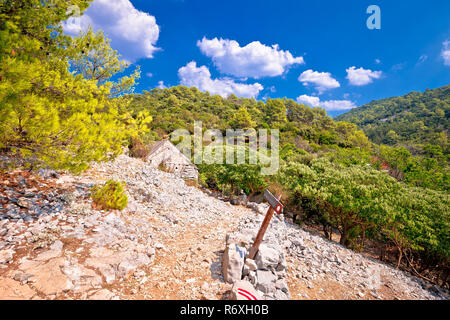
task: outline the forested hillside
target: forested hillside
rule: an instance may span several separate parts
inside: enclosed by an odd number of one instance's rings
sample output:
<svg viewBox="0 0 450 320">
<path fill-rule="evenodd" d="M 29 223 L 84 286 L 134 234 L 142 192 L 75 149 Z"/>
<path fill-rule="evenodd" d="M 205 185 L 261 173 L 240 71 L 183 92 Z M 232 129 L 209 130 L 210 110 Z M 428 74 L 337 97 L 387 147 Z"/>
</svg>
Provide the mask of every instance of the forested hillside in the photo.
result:
<svg viewBox="0 0 450 320">
<path fill-rule="evenodd" d="M 395 97 L 374 101 L 359 108 L 354 109 L 347 113 L 336 118 L 337 121 L 346 121 L 357 124 L 366 133 L 370 140 L 378 144 L 397 145 L 404 145 L 412 147 L 418 144 L 432 144 L 441 146 L 447 155 L 449 151 L 448 136 L 450 113 L 450 84 L 443 87 L 431 90 L 428 90 L 423 93 L 419 92 L 412 92 L 402 97 Z"/>
<path fill-rule="evenodd" d="M 224 131 L 229 128 L 238 129 L 276 128 L 281 130 L 282 144 L 290 143 L 295 145 L 299 148 L 305 148 L 309 151 L 317 150 L 322 146 L 338 145 L 342 147 L 368 147 L 369 141 L 362 132 L 354 125 L 349 123 L 339 123 L 332 120 L 322 108 L 310 108 L 288 99 L 269 99 L 265 102 L 246 98 L 239 98 L 233 95 L 225 99 L 220 96 L 201 92 L 194 87 L 178 86 L 166 89 L 154 89 L 141 94 L 131 95 L 131 111 L 135 114 L 144 111 L 149 112 L 153 120 L 150 126 L 153 132 L 152 137 L 158 139 L 164 137 L 179 128 L 187 128 L 193 133 L 194 121 L 202 121 L 206 129 L 218 129 Z"/>
<path fill-rule="evenodd" d="M 369 240 L 397 250 L 398 266 L 406 259 L 409 267 L 420 266 L 421 273 L 439 269 L 445 274 L 450 256 L 449 225 L 448 169 L 446 157 L 439 146 L 428 145 L 423 147 L 423 154 L 414 155 L 403 147 L 380 146 L 371 142 L 355 124 L 335 121 L 326 115 L 323 109 L 316 108 L 312 109 L 288 99 L 270 99 L 265 102 L 231 96 L 226 99 L 201 92 L 195 88 L 179 86 L 166 89 L 158 89 L 130 96 L 130 112 L 136 114 L 146 110 L 152 116 L 151 133 L 141 137 L 145 142 L 166 137 L 175 129 L 186 128 L 192 133 L 195 119 L 203 121 L 203 130 L 215 128 L 224 131 L 228 128 L 279 128 L 281 133 L 281 168 L 276 176 L 260 176 L 261 165 L 230 165 L 226 164 L 200 165 L 200 183 L 207 187 L 224 193 L 231 197 L 240 195 L 243 190 L 247 195 L 254 195 L 266 188 L 282 195 L 289 214 L 297 217 L 300 223 L 310 222 L 322 225 L 325 235 L 330 237 L 333 230 L 339 231 L 341 244 L 357 250 L 363 250 Z M 143 143 L 131 143 L 132 150 Z"/>
<path fill-rule="evenodd" d="M 406 260 L 404 266 L 421 275 L 436 271 L 445 276 L 438 281 L 447 284 L 450 262 L 450 242 L 448 149 L 449 87 L 386 100 L 356 110 L 342 118 L 356 123 L 336 121 L 327 116 L 324 109 L 307 107 L 289 99 L 269 99 L 265 102 L 233 96 L 226 98 L 183 86 L 133 93 L 140 72 L 138 67 L 127 76 L 123 74 L 129 66 L 110 46 L 110 42 L 103 32 L 88 30 L 75 37 L 65 36 L 61 24 L 67 17 L 68 2 L 56 0 L 50 5 L 44 1 L 0 1 L 0 170 L 6 172 L 17 166 L 27 169 L 48 168 L 82 172 L 94 163 L 113 159 L 123 152 L 123 147 L 131 147 L 131 155 L 144 158 L 151 142 L 168 137 L 175 129 L 186 128 L 193 134 L 194 121 L 203 121 L 203 129 L 279 129 L 281 133 L 280 170 L 273 176 L 261 176 L 262 163 L 239 165 L 224 164 L 200 165 L 200 184 L 232 198 L 245 194 L 256 195 L 268 188 L 281 195 L 289 214 L 298 216 L 298 223 L 309 222 L 321 225 L 326 236 L 338 231 L 342 245 L 360 251 L 373 241 L 381 250 L 394 249 L 399 267 Z M 73 1 L 84 11 L 91 1 Z M 378 143 L 385 143 L 393 146 L 383 146 Z M 366 131 L 371 141 L 358 125 Z"/>
</svg>

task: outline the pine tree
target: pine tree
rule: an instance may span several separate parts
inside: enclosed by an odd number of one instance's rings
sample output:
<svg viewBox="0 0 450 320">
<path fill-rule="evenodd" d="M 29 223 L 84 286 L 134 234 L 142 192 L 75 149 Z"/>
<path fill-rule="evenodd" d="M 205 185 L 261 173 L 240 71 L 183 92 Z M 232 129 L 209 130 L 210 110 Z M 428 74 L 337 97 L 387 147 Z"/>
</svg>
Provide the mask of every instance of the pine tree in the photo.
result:
<svg viewBox="0 0 450 320">
<path fill-rule="evenodd" d="M 248 111 L 246 107 L 240 107 L 237 113 L 235 113 L 231 120 L 231 124 L 234 128 L 239 129 L 245 129 L 243 130 L 254 128 L 256 127 L 256 122 L 252 120 L 252 118 Z"/>
<path fill-rule="evenodd" d="M 108 42 L 102 34 L 95 35 L 90 31 L 74 39 L 64 34 L 60 23 L 70 17 L 66 14 L 69 3 L 63 0 L 45 1 L 33 0 L 31 1 L 3 1 L 0 5 L 0 90 L 0 149 L 9 154 L 22 158 L 34 166 L 49 166 L 60 169 L 79 171 L 87 168 L 90 161 L 99 161 L 109 159 L 121 153 L 124 144 L 148 123 L 149 119 L 143 112 L 136 116 L 140 119 L 132 118 L 126 111 L 126 98 L 119 93 L 130 91 L 138 74 L 123 78 L 116 83 L 108 81 L 111 76 L 127 67 L 119 59 L 117 53 L 111 50 Z M 96 69 L 91 63 L 93 55 L 99 56 L 103 59 L 101 69 Z M 87 8 L 90 1 L 71 1 L 83 10 Z M 77 72 L 77 67 L 83 67 L 86 72 Z"/>
</svg>

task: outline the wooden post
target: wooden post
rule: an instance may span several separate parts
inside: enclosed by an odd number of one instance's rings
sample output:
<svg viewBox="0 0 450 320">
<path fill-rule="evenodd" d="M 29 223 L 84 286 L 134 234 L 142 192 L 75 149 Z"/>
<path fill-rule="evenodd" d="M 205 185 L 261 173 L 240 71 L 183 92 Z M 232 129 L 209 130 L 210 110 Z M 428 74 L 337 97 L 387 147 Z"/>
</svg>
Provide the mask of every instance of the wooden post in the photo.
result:
<svg viewBox="0 0 450 320">
<path fill-rule="evenodd" d="M 270 207 L 263 222 L 261 227 L 257 235 L 253 245 L 250 250 L 248 258 L 252 260 L 254 260 L 254 259 L 256 255 L 259 250 L 260 244 L 262 243 L 265 233 L 267 230 L 270 224 L 270 222 L 272 218 L 275 211 L 273 207 L 271 205 Z M 276 197 L 279 202 L 281 199 L 281 195 L 280 195 Z"/>
</svg>

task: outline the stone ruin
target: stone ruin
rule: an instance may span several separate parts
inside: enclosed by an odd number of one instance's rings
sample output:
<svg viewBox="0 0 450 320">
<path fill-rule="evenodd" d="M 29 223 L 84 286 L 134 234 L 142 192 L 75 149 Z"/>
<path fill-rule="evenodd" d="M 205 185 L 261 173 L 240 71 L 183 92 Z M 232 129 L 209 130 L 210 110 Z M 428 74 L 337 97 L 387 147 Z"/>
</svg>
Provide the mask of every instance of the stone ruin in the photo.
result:
<svg viewBox="0 0 450 320">
<path fill-rule="evenodd" d="M 186 180 L 198 180 L 198 168 L 174 145 L 168 140 L 162 140 L 153 145 L 147 158 L 147 160 L 153 167 L 157 168 L 161 165 L 164 165 L 167 171 Z"/>
</svg>

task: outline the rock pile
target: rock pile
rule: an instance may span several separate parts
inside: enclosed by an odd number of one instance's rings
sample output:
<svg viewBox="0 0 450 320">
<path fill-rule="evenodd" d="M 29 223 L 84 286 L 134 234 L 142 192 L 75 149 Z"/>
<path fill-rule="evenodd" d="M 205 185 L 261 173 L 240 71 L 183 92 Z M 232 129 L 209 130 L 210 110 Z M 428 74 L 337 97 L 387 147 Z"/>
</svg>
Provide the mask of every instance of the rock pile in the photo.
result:
<svg viewBox="0 0 450 320">
<path fill-rule="evenodd" d="M 283 218 L 274 218 L 259 249 L 254 261 L 248 258 L 248 253 L 264 217 L 260 215 L 254 217 L 248 218 L 242 222 L 238 231 L 231 235 L 227 236 L 226 243 L 226 247 L 222 263 L 224 280 L 230 283 L 234 283 L 243 280 L 247 282 L 254 288 L 261 299 L 268 300 L 290 300 L 290 292 L 285 278 L 287 265 L 284 254 L 284 248 L 279 244 L 278 239 L 283 239 L 280 234 L 284 233 L 284 226 Z"/>
<path fill-rule="evenodd" d="M 247 288 L 259 299 L 317 298 L 309 290 L 327 290 L 331 283 L 339 283 L 349 294 L 332 296 L 334 291 L 320 297 L 327 299 L 332 298 L 362 299 L 368 296 L 373 299 L 393 298 L 410 299 L 448 299 L 442 290 L 407 274 L 347 249 L 289 223 L 281 216 L 274 216 L 255 261 L 246 258 L 267 210 L 266 204 L 246 203 L 247 208 L 230 204 L 207 195 L 204 191 L 186 185 L 182 179 L 158 170 L 139 160 L 122 155 L 112 162 L 93 165 L 92 169 L 80 176 L 44 171 L 38 176 L 19 171 L 0 175 L 0 299 L 7 299 L 156 299 L 220 299 L 232 286 L 224 281 L 234 282 L 234 289 Z M 106 212 L 93 209 L 89 191 L 92 185 L 102 183 L 110 179 L 126 182 L 129 206 L 122 212 Z M 221 251 L 225 234 L 229 234 L 225 252 Z"/>
<path fill-rule="evenodd" d="M 42 178 L 32 176 L 27 172 L 22 172 L 18 173 L 12 173 L 1 175 L 2 184 L 0 184 L 0 220 L 11 220 L 16 221 L 21 220 L 28 222 L 33 220 L 41 216 L 45 216 L 49 214 L 62 211 L 67 201 L 60 188 L 55 188 L 54 184 L 50 183 Z M 44 190 L 47 192 L 42 192 Z"/>
<path fill-rule="evenodd" d="M 302 283 L 307 288 L 315 290 L 316 283 L 324 281 L 337 283 L 350 289 L 346 297 L 350 299 L 383 299 L 382 293 L 387 287 L 393 296 L 411 299 L 448 299 L 449 295 L 444 289 L 373 259 L 348 249 L 341 245 L 301 229 L 297 225 L 287 224 L 286 237 L 284 241 L 287 256 L 289 257 L 290 275 L 297 283 Z"/>
</svg>

